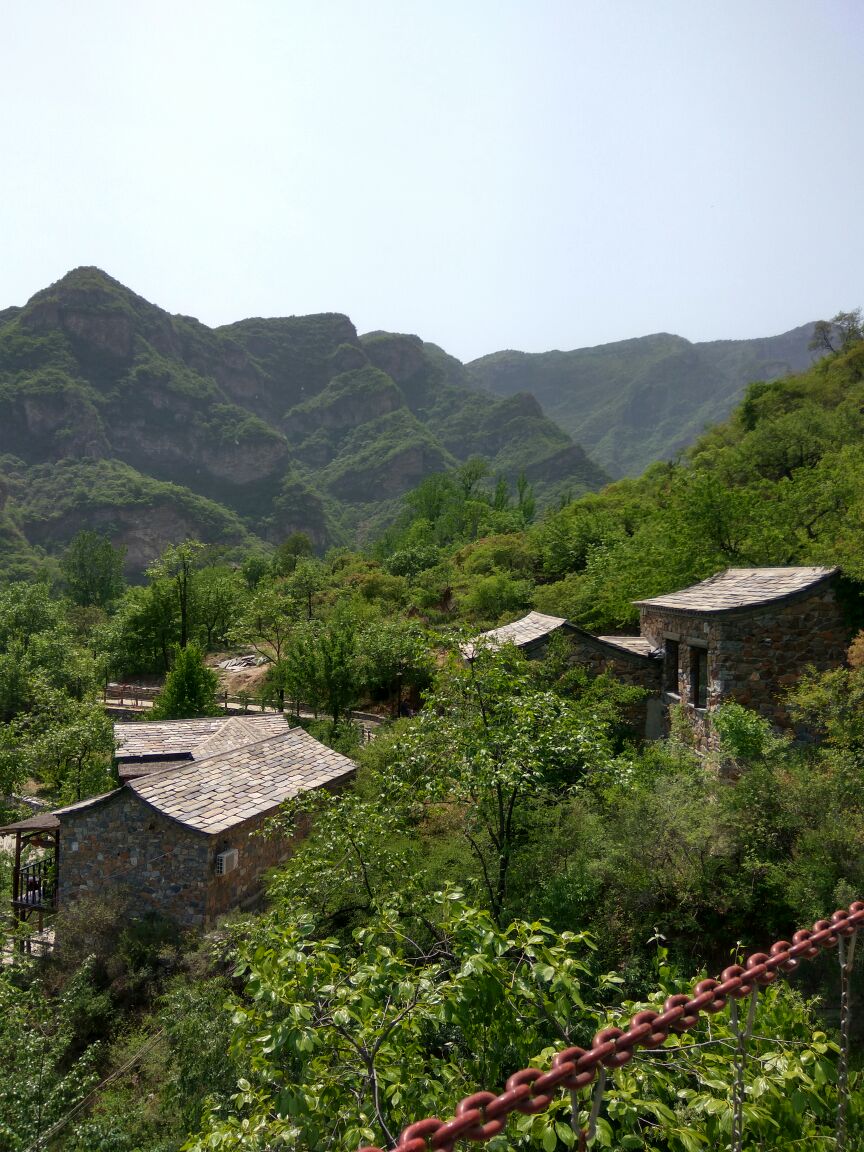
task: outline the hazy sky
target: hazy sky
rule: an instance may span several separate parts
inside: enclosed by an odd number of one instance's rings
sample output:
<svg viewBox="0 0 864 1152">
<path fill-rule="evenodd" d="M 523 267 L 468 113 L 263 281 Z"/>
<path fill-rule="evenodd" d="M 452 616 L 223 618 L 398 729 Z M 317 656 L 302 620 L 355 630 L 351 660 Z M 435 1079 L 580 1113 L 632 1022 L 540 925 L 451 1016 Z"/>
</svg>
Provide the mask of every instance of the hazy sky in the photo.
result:
<svg viewBox="0 0 864 1152">
<path fill-rule="evenodd" d="M 465 360 L 501 348 L 571 348 L 665 330 L 696 340 L 766 335 L 864 304 L 864 2 L 858 0 L 346 0 L 8 0 L 0 23 L 0 307 L 21 302 L 77 264 L 96 264 L 157 304 L 215 325 L 247 316 L 346 311 L 359 328 L 416 332 Z"/>
</svg>

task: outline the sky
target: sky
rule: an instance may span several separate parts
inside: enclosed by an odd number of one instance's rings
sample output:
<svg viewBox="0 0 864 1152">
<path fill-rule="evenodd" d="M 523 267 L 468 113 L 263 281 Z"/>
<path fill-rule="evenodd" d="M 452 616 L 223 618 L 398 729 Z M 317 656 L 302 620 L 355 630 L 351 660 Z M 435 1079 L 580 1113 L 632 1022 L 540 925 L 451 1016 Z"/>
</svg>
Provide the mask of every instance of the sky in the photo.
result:
<svg viewBox="0 0 864 1152">
<path fill-rule="evenodd" d="M 417 332 L 465 361 L 499 349 L 570 349 L 668 330 L 693 340 L 766 336 L 864 304 L 864 78 L 864 4 L 857 0 L 224 0 L 43 0 L 4 5 L 0 37 L 0 308 L 21 303 L 77 265 L 97 265 L 154 303 L 214 325 L 249 317 L 345 311 L 360 330 Z"/>
</svg>

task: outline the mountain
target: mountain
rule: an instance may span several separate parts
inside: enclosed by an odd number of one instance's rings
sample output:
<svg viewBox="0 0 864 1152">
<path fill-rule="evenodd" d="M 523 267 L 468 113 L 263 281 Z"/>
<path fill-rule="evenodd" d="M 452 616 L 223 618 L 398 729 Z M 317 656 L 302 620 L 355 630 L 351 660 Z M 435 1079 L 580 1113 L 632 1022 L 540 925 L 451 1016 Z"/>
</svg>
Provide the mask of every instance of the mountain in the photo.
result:
<svg viewBox="0 0 864 1152">
<path fill-rule="evenodd" d="M 78 268 L 27 301 L 0 314 L 0 568 L 18 575 L 32 562 L 32 546 L 56 552 L 82 527 L 101 529 L 128 548 L 129 570 L 138 573 L 170 542 L 188 536 L 245 549 L 260 541 L 277 543 L 295 530 L 307 532 L 318 547 L 360 541 L 392 518 L 400 496 L 430 473 L 451 468 L 474 454 L 484 456 L 513 482 L 523 469 L 541 499 L 600 488 L 609 478 L 542 410 L 536 398 L 517 393 L 500 398 L 477 388 L 460 362 L 416 336 L 376 332 L 359 337 L 348 316 L 337 314 L 245 320 L 212 330 L 191 317 L 170 315 L 95 268 Z"/>
<path fill-rule="evenodd" d="M 673 458 L 696 440 L 705 427 L 726 418 L 741 399 L 748 382 L 770 380 L 807 369 L 815 357 L 807 347 L 814 328 L 810 323 L 775 337 L 693 343 L 681 337 L 664 333 L 589 348 L 533 354 L 503 350 L 468 363 L 466 369 L 476 384 L 502 397 L 525 391 L 536 397 L 546 412 L 614 476 L 637 475 L 655 460 Z"/>
</svg>

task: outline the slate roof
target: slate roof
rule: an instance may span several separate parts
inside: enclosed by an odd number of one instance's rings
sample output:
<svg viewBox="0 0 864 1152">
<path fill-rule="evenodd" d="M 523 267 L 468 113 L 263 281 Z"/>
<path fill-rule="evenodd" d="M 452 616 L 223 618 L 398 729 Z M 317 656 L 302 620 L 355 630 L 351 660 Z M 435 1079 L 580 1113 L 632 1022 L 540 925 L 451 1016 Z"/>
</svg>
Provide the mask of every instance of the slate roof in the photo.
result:
<svg viewBox="0 0 864 1152">
<path fill-rule="evenodd" d="M 655 647 L 647 638 L 640 636 L 607 635 L 595 637 L 597 640 L 636 655 L 650 657 L 655 651 Z"/>
<path fill-rule="evenodd" d="M 197 745 L 217 732 L 230 718 L 222 716 L 170 721 L 144 721 L 114 724 L 114 734 L 117 746 L 117 758 L 148 756 L 173 756 L 191 755 Z"/>
<path fill-rule="evenodd" d="M 204 739 L 193 751 L 193 757 L 197 762 L 219 753 L 233 750 L 269 737 L 282 735 L 289 725 L 283 713 L 275 714 L 257 714 L 229 717 L 216 732 Z"/>
<path fill-rule="evenodd" d="M 513 643 L 518 647 L 522 647 L 554 632 L 567 623 L 566 618 L 555 617 L 533 611 L 520 619 L 480 634 L 471 641 L 459 647 L 465 659 L 472 659 L 478 646 L 483 646 L 495 649 L 507 643 Z"/>
<path fill-rule="evenodd" d="M 674 593 L 635 602 L 638 607 L 653 607 L 691 612 L 720 613 L 761 606 L 806 591 L 839 571 L 837 567 L 781 567 L 777 568 L 732 568 L 719 573 L 706 580 Z"/>
<path fill-rule="evenodd" d="M 169 817 L 191 828 L 212 835 L 271 810 L 287 798 L 347 777 L 357 770 L 354 762 L 320 743 L 299 727 L 244 746 L 224 751 L 168 772 L 158 772 L 130 781 L 125 785 L 146 802 Z"/>
<path fill-rule="evenodd" d="M 6 835 L 18 831 L 27 832 L 59 828 L 59 821 L 52 811 L 35 815 L 7 825 L 0 827 L 0 835 Z"/>
<path fill-rule="evenodd" d="M 235 747 L 242 743 L 248 743 L 278 732 L 287 724 L 282 713 L 211 717 L 182 720 L 162 721 L 119 722 L 114 724 L 114 733 L 117 744 L 116 756 L 118 760 L 147 757 L 161 757 L 166 761 L 192 757 L 199 759 L 203 745 L 220 736 L 225 742 L 223 746 L 215 745 L 210 751 L 220 751 L 224 747 Z"/>
</svg>

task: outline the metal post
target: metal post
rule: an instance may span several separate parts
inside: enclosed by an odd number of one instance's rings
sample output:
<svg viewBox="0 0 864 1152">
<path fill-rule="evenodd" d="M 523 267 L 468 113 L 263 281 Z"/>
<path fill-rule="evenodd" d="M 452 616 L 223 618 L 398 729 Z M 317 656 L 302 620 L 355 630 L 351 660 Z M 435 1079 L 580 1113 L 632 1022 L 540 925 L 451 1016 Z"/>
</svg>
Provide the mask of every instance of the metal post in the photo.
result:
<svg viewBox="0 0 864 1152">
<path fill-rule="evenodd" d="M 857 931 L 847 938 L 841 935 L 838 940 L 838 950 L 840 969 L 840 1050 L 838 1058 L 838 1094 L 835 1133 L 835 1143 L 837 1152 L 845 1152 L 847 1145 L 847 1112 L 849 1092 L 848 1069 L 850 1038 L 851 1007 L 850 1002 L 850 978 L 854 963 L 854 956 Z"/>
<path fill-rule="evenodd" d="M 744 1131 L 745 1073 L 747 1048 L 753 1029 L 759 987 L 754 986 L 750 998 L 747 1020 L 744 1029 L 740 1027 L 737 1002 L 734 998 L 730 1003 L 730 1021 L 736 1040 L 735 1075 L 733 1083 L 733 1110 L 730 1148 L 731 1152 L 742 1152 Z"/>
</svg>

